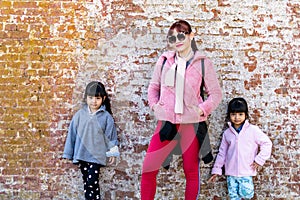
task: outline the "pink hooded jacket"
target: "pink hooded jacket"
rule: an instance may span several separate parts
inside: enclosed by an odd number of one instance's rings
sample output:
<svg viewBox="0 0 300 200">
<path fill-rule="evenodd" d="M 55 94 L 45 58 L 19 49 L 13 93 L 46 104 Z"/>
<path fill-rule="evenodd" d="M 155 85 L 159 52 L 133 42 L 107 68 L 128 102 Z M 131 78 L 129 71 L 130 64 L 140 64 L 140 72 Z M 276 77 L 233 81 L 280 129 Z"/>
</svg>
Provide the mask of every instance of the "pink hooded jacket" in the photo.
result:
<svg viewBox="0 0 300 200">
<path fill-rule="evenodd" d="M 250 166 L 254 161 L 258 164 L 262 166 L 265 162 L 271 155 L 272 143 L 268 136 L 261 131 L 257 126 L 251 124 L 246 120 L 241 130 L 238 134 L 229 122 L 229 127 L 223 134 L 222 140 L 217 157 L 212 170 L 212 174 L 222 175 L 222 166 L 225 165 L 225 175 L 241 177 L 244 176 L 255 176 L 257 172 Z M 258 152 L 259 148 L 261 150 Z"/>
<path fill-rule="evenodd" d="M 156 64 L 153 75 L 148 88 L 148 100 L 150 108 L 153 110 L 155 115 L 158 120 L 169 121 L 175 124 L 186 123 L 195 123 L 205 121 L 207 117 L 219 104 L 222 98 L 222 94 L 215 70 L 211 61 L 197 51 L 196 52 L 193 59 L 187 68 L 185 73 L 184 94 L 184 109 L 183 114 L 178 114 L 174 112 L 175 104 L 175 87 L 166 86 L 165 81 L 165 77 L 167 72 L 175 61 L 175 51 L 168 51 L 161 55 Z M 204 102 L 200 96 L 200 89 L 202 78 L 201 58 L 204 58 L 205 68 L 205 74 L 204 79 L 205 85 L 205 90 L 208 94 L 208 98 Z M 199 107 L 204 113 L 203 117 L 199 115 Z M 165 59 L 166 59 L 163 69 L 162 70 L 162 65 Z"/>
</svg>

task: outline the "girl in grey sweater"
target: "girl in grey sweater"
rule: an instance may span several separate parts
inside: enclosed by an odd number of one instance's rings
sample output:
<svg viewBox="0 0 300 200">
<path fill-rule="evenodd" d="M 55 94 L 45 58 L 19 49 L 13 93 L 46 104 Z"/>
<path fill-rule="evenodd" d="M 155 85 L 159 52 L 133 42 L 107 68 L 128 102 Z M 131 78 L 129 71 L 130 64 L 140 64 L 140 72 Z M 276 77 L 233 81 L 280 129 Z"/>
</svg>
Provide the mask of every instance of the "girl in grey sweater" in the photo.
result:
<svg viewBox="0 0 300 200">
<path fill-rule="evenodd" d="M 78 111 L 74 115 L 70 124 L 64 150 L 63 157 L 64 158 L 72 160 L 74 164 L 79 164 L 83 177 L 85 197 L 87 200 L 92 199 L 100 199 L 99 178 L 99 169 L 107 164 L 107 156 L 108 158 L 108 164 L 115 162 L 115 157 L 119 156 L 117 136 L 114 120 L 112 116 L 110 101 L 104 86 L 101 82 L 93 81 L 87 85 L 84 96 L 84 106 Z"/>
</svg>

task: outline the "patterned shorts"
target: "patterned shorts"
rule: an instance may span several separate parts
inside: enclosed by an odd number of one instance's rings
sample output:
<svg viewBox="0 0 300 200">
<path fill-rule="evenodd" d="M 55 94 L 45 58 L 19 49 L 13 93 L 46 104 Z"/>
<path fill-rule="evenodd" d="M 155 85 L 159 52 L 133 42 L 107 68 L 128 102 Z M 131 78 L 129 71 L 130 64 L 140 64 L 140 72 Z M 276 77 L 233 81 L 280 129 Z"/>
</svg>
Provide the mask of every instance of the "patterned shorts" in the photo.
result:
<svg viewBox="0 0 300 200">
<path fill-rule="evenodd" d="M 228 192 L 231 200 L 240 200 L 241 198 L 246 199 L 251 199 L 254 195 L 254 186 L 253 181 L 251 176 L 243 177 L 227 176 L 227 180 Z"/>
</svg>

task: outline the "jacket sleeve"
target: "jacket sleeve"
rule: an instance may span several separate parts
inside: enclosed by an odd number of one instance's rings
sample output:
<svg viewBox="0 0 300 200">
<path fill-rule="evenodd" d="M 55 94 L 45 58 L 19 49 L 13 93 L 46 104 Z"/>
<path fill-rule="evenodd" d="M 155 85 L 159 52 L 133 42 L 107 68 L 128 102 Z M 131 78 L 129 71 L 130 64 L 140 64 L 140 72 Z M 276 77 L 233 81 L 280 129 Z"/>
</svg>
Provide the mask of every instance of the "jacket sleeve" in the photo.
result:
<svg viewBox="0 0 300 200">
<path fill-rule="evenodd" d="M 75 115 L 71 121 L 70 126 L 69 124 L 68 132 L 65 144 L 63 155 L 62 157 L 68 159 L 72 160 L 74 155 L 74 151 L 76 138 L 77 132 L 77 126 L 76 122 L 77 116 Z"/>
<path fill-rule="evenodd" d="M 114 146 L 118 145 L 117 133 L 114 120 L 112 116 L 110 115 L 108 115 L 106 124 L 105 133 L 105 134 L 108 139 L 110 144 L 109 147 L 110 149 L 113 145 Z"/>
<path fill-rule="evenodd" d="M 155 66 L 153 74 L 148 87 L 148 102 L 151 109 L 153 109 L 153 106 L 157 103 L 158 103 L 160 96 L 161 76 L 162 66 L 162 65 L 164 61 L 166 58 L 163 56 L 161 56 L 158 60 Z"/>
<path fill-rule="evenodd" d="M 263 166 L 266 160 L 270 158 L 272 149 L 272 143 L 268 136 L 264 133 L 257 127 L 256 141 L 260 148 L 260 150 L 258 154 L 257 154 L 255 158 L 255 162 L 260 165 Z"/>
<path fill-rule="evenodd" d="M 228 148 L 228 144 L 225 138 L 225 132 L 222 137 L 221 144 L 220 143 L 219 151 L 217 156 L 211 173 L 214 174 L 222 175 L 222 167 L 224 166 L 226 158 Z"/>
<path fill-rule="evenodd" d="M 108 141 L 108 151 L 106 152 L 106 156 L 109 157 L 116 156 L 120 156 L 118 145 L 117 131 L 116 130 L 115 123 L 112 116 L 110 115 L 108 115 L 106 124 L 105 135 Z"/>
<path fill-rule="evenodd" d="M 204 116 L 208 116 L 219 104 L 221 101 L 222 97 L 222 93 L 217 76 L 212 63 L 209 59 L 205 59 L 205 68 L 204 83 L 205 91 L 207 92 L 208 96 L 208 98 L 202 103 L 199 106 L 204 113 Z"/>
</svg>

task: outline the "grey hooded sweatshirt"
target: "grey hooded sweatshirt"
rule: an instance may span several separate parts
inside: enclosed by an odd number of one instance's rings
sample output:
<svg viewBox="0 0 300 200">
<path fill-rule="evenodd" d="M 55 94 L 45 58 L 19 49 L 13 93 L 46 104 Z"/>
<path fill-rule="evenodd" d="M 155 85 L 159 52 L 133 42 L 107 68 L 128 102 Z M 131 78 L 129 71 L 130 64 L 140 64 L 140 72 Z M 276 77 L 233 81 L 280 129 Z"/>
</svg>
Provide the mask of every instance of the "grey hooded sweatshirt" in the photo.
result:
<svg viewBox="0 0 300 200">
<path fill-rule="evenodd" d="M 112 116 L 106 111 L 105 106 L 101 106 L 97 112 L 92 114 L 90 113 L 87 105 L 75 113 L 70 124 L 63 154 L 63 158 L 72 160 L 75 165 L 80 161 L 95 163 L 103 165 L 106 165 L 106 152 L 111 148 L 118 144 L 116 130 Z"/>
</svg>

